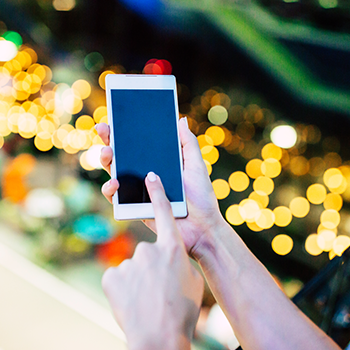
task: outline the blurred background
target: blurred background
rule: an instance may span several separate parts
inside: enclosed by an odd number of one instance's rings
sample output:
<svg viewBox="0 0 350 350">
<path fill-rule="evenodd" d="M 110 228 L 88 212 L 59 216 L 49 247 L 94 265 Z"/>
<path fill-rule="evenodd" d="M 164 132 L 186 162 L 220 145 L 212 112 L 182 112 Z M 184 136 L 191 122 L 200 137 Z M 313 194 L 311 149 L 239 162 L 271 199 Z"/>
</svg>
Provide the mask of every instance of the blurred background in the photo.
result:
<svg viewBox="0 0 350 350">
<path fill-rule="evenodd" d="M 0 327 L 0 350 L 126 348 L 124 336 L 113 320 L 100 285 L 101 276 L 108 266 L 115 266 L 132 255 L 138 241 L 155 241 L 154 234 L 138 222 L 114 222 L 111 205 L 101 195 L 100 188 L 109 177 L 99 164 L 102 142 L 94 128 L 95 123 L 107 122 L 104 77 L 114 73 L 173 74 L 177 77 L 180 114 L 188 117 L 190 128 L 197 136 L 223 215 L 272 274 L 285 293 L 345 349 L 350 340 L 350 267 L 346 250 L 350 245 L 350 0 L 344 0 L 82 0 L 0 0 Z M 193 346 L 197 349 L 236 349 L 239 344 L 207 288 Z"/>
</svg>

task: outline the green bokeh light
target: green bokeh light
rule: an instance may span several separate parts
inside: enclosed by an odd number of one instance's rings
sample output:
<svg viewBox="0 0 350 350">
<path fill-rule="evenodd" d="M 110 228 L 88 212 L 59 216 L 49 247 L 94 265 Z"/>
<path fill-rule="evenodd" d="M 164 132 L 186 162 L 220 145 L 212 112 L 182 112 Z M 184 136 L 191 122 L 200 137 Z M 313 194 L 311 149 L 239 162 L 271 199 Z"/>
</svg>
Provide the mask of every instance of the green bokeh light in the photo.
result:
<svg viewBox="0 0 350 350">
<path fill-rule="evenodd" d="M 2 37 L 6 40 L 9 41 L 13 42 L 16 46 L 18 48 L 23 44 L 23 40 L 21 36 L 21 35 L 16 32 L 12 31 L 8 31 L 4 33 Z"/>
</svg>

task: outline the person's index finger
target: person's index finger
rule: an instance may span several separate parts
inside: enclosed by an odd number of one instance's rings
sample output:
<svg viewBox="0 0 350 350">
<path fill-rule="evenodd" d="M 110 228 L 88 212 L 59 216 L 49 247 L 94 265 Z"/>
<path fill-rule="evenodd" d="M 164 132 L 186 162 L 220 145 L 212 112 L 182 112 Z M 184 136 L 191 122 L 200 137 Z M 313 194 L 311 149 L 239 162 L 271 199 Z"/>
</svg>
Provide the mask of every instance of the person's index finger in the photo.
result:
<svg viewBox="0 0 350 350">
<path fill-rule="evenodd" d="M 182 239 L 179 232 L 178 232 L 170 203 L 166 196 L 163 186 L 160 179 L 157 175 L 150 171 L 146 178 L 146 184 L 153 207 L 155 215 L 155 220 L 158 237 L 156 241 L 162 244 L 166 244 L 170 242 L 178 242 L 179 244 L 183 244 Z"/>
</svg>

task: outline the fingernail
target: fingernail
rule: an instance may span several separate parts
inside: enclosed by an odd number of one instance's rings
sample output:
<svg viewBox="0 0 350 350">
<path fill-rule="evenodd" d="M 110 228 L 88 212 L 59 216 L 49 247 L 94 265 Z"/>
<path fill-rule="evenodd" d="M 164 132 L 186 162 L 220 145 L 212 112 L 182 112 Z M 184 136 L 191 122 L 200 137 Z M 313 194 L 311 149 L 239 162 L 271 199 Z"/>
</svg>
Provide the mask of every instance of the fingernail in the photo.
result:
<svg viewBox="0 0 350 350">
<path fill-rule="evenodd" d="M 188 129 L 189 127 L 189 126 L 187 116 L 183 117 L 182 120 L 183 118 L 186 125 Z"/>
<path fill-rule="evenodd" d="M 96 131 L 98 131 L 99 125 L 100 124 L 95 124 L 95 126 L 94 126 Z"/>
<path fill-rule="evenodd" d="M 149 172 L 147 176 L 148 180 L 151 182 L 155 182 L 157 178 L 156 174 L 153 172 Z"/>
</svg>

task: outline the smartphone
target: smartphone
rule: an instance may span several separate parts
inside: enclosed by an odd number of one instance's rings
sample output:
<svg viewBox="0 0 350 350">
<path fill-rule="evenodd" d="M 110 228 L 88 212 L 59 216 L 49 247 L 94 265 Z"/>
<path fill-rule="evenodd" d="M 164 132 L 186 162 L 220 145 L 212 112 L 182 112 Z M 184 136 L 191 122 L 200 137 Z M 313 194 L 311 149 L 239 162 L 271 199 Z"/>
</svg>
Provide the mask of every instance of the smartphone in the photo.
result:
<svg viewBox="0 0 350 350">
<path fill-rule="evenodd" d="M 181 146 L 178 129 L 179 117 L 175 76 L 168 75 L 128 75 L 112 74 L 106 76 L 106 91 L 108 118 L 110 129 L 110 144 L 113 150 L 113 158 L 111 166 L 111 175 L 119 181 L 120 187 L 113 197 L 114 216 L 116 220 L 126 220 L 154 218 L 154 211 L 145 184 L 145 178 L 150 171 L 155 172 L 161 179 L 167 196 L 171 204 L 174 217 L 180 218 L 188 216 L 183 181 L 183 163 Z"/>
</svg>

